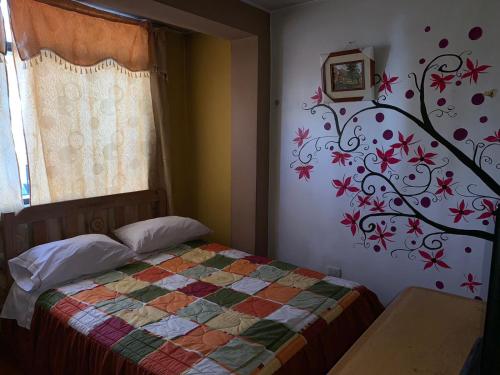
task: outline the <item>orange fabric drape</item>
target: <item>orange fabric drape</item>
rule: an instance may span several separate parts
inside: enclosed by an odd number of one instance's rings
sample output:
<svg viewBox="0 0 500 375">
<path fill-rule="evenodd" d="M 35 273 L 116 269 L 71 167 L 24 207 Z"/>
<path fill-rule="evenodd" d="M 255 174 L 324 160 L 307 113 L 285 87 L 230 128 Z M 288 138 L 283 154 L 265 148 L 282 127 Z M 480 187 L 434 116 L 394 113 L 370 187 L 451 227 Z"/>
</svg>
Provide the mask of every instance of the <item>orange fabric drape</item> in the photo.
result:
<svg viewBox="0 0 500 375">
<path fill-rule="evenodd" d="M 17 48 L 21 59 L 25 61 L 39 54 L 42 49 L 51 50 L 68 62 L 81 66 L 90 66 L 110 58 L 129 70 L 134 71 L 148 70 L 150 66 L 148 42 L 149 35 L 147 23 L 139 22 L 116 16 L 76 3 L 66 0 L 47 0 L 43 1 L 31 0 L 9 0 L 12 27 Z"/>
</svg>

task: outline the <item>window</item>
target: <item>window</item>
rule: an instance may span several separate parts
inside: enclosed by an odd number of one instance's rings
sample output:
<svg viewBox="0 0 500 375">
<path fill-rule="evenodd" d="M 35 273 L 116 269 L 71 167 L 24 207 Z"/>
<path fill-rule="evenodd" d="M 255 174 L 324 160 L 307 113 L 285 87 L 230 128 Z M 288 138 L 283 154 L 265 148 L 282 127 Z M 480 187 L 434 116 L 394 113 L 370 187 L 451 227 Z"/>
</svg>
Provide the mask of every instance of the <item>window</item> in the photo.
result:
<svg viewBox="0 0 500 375">
<path fill-rule="evenodd" d="M 3 17 L 7 43 L 6 63 L 9 89 L 9 96 L 11 123 L 16 152 L 18 161 L 21 184 L 21 192 L 24 205 L 29 205 L 30 201 L 30 188 L 27 157 L 24 135 L 21 113 L 21 106 L 12 50 L 12 34 L 10 26 L 10 21 L 8 11 L 7 1 L 2 1 L 0 6 Z"/>
</svg>

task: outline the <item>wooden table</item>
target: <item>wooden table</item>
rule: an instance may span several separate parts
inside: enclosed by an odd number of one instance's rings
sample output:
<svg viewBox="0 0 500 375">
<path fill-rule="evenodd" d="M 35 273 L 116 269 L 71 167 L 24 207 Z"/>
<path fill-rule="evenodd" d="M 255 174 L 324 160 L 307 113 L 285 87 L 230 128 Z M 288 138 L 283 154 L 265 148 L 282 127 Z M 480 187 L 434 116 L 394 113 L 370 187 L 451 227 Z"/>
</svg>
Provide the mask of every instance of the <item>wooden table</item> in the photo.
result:
<svg viewBox="0 0 500 375">
<path fill-rule="evenodd" d="M 379 317 L 330 371 L 329 375 L 405 375 L 409 374 L 442 375 L 458 375 L 476 339 L 482 335 L 485 310 L 485 303 L 427 289 L 411 287 L 405 290 Z"/>
</svg>

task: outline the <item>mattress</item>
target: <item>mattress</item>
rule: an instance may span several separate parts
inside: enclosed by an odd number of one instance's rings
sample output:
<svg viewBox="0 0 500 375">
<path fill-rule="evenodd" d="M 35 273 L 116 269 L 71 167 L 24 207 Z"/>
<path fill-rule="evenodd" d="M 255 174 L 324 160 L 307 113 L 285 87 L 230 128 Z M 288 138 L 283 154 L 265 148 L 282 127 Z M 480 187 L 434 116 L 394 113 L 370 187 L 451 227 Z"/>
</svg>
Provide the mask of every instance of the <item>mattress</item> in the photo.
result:
<svg viewBox="0 0 500 375">
<path fill-rule="evenodd" d="M 382 307 L 373 293 L 358 284 L 328 276 L 322 273 L 265 257 L 256 256 L 218 244 L 195 241 L 161 251 L 112 271 L 86 278 L 43 293 L 37 300 L 30 331 L 24 330 L 11 324 L 4 324 L 5 333 L 12 332 L 10 345 L 24 358 L 25 365 L 42 373 L 108 374 L 113 373 L 148 374 L 258 374 L 314 372 L 321 373 L 327 371 L 381 312 Z"/>
</svg>

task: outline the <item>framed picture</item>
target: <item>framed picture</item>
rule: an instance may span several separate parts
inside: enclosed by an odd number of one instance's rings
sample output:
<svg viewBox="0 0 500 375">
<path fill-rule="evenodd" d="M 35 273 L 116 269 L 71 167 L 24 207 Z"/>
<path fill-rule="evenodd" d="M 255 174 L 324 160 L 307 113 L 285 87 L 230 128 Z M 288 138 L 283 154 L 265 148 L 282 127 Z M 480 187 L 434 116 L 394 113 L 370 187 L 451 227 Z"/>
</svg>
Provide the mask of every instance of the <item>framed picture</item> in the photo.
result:
<svg viewBox="0 0 500 375">
<path fill-rule="evenodd" d="M 323 91 L 330 100 L 334 102 L 372 100 L 375 98 L 374 83 L 374 71 L 373 48 L 367 48 L 362 50 L 358 49 L 336 52 L 322 55 L 322 75 Z"/>
</svg>

